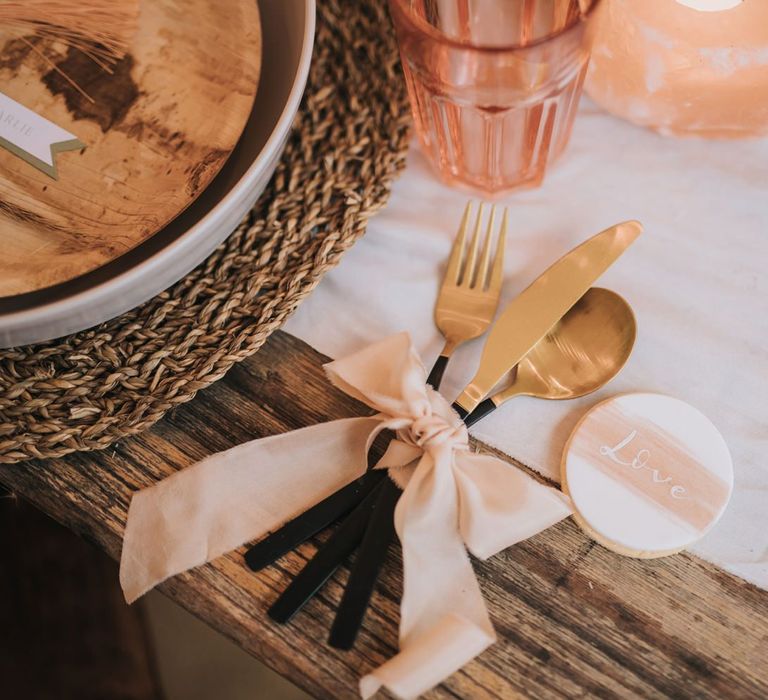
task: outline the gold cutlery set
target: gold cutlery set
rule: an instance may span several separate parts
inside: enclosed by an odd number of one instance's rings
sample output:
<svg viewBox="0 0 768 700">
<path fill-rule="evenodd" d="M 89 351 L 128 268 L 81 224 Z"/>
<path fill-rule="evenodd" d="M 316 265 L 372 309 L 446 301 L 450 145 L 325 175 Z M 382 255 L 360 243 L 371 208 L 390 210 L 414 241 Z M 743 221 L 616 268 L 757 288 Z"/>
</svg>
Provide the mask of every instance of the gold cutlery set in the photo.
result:
<svg viewBox="0 0 768 700">
<path fill-rule="evenodd" d="M 557 261 L 509 304 L 494 323 L 502 285 L 504 248 L 508 224 L 507 210 L 503 211 L 493 252 L 496 213 L 493 207 L 482 236 L 482 204 L 477 212 L 470 237 L 471 205 L 466 206 L 435 308 L 435 321 L 446 343 L 427 380 L 436 390 L 455 347 L 490 330 L 477 373 L 452 405 L 468 428 L 511 398 L 520 395 L 559 400 L 579 397 L 601 388 L 619 372 L 631 354 L 636 332 L 635 318 L 627 302 L 616 293 L 592 286 L 639 235 L 643 229 L 636 220 L 618 224 L 592 237 Z M 331 632 L 329 644 L 345 650 L 353 645 L 394 530 L 393 512 L 401 491 L 383 470 L 369 470 L 363 477 L 326 498 L 249 549 L 245 560 L 254 571 L 263 568 L 337 519 L 345 519 L 268 611 L 272 619 L 286 623 L 315 593 L 349 555 L 358 550 Z M 508 376 L 505 388 L 492 393 L 499 383 Z"/>
</svg>

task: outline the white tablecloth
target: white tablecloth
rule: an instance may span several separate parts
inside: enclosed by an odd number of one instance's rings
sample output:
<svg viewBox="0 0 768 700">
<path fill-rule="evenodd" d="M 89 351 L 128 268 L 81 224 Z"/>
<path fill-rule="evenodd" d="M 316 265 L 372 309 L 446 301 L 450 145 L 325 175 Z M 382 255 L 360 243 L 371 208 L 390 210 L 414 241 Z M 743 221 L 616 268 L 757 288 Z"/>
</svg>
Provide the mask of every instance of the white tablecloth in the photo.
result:
<svg viewBox="0 0 768 700">
<path fill-rule="evenodd" d="M 621 220 L 636 218 L 645 224 L 645 233 L 598 283 L 622 293 L 637 313 L 638 340 L 628 366 L 609 386 L 594 395 L 570 402 L 550 402 L 527 398 L 515 399 L 473 429 L 473 435 L 553 478 L 558 478 L 560 458 L 568 434 L 584 411 L 607 396 L 630 391 L 657 391 L 680 397 L 702 410 L 724 434 L 734 458 L 736 481 L 732 502 L 719 524 L 691 550 L 731 572 L 768 589 L 768 275 L 768 141 L 714 142 L 665 138 L 611 117 L 584 99 L 569 150 L 551 170 L 542 188 L 510 195 L 502 201 L 511 208 L 503 305 L 557 258 L 585 238 Z M 432 321 L 432 304 L 467 195 L 439 183 L 414 143 L 405 173 L 397 180 L 388 206 L 370 222 L 367 233 L 300 307 L 285 329 L 335 358 L 391 333 L 407 328 L 429 366 L 443 345 Z M 443 390 L 451 399 L 475 371 L 483 339 L 462 347 L 449 367 Z"/>
</svg>

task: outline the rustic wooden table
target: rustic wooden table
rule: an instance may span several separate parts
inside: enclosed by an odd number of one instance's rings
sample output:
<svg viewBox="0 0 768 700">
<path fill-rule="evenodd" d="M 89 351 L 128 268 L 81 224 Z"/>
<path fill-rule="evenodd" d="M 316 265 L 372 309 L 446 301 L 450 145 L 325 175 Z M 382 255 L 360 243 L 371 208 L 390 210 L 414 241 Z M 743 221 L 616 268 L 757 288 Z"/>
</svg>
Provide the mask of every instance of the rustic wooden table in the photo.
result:
<svg viewBox="0 0 768 700">
<path fill-rule="evenodd" d="M 652 562 L 623 558 L 591 542 L 569 519 L 475 567 L 500 641 L 430 694 L 429 698 L 601 697 L 768 698 L 768 594 L 686 553 Z M 64 459 L 0 466 L 0 482 L 66 525 L 118 558 L 130 494 L 212 453 L 252 439 L 335 418 L 365 413 L 367 408 L 328 386 L 320 367 L 325 358 L 294 337 L 278 331 L 255 357 L 234 367 L 227 376 L 139 437 L 126 439 L 105 451 L 74 454 Z M 162 591 L 315 697 L 337 700 L 357 697 L 357 678 L 396 652 L 401 573 L 400 553 L 393 547 L 356 648 L 348 653 L 335 650 L 324 644 L 348 569 L 343 568 L 291 624 L 282 627 L 267 619 L 266 609 L 318 546 L 321 536 L 257 575 L 243 565 L 244 548 L 162 584 Z"/>
</svg>

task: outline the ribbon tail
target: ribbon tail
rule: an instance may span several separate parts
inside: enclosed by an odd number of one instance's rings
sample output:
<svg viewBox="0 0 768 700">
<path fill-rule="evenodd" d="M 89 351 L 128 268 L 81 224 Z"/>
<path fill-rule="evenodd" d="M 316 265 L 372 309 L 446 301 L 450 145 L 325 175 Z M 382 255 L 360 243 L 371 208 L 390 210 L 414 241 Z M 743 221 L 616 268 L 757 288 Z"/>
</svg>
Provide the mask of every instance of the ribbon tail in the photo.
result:
<svg viewBox="0 0 768 700">
<path fill-rule="evenodd" d="M 460 504 L 459 526 L 466 546 L 478 558 L 485 559 L 508 547 L 535 535 L 572 514 L 570 499 L 558 490 L 541 484 L 521 470 L 492 456 L 462 452 L 455 455 L 455 472 Z"/>
<path fill-rule="evenodd" d="M 397 531 L 402 543 L 404 575 L 400 630 L 400 652 L 360 681 L 360 691 L 364 698 L 370 697 L 383 685 L 400 698 L 415 698 L 433 687 L 474 658 L 495 641 L 495 634 L 475 575 L 457 526 L 459 502 L 453 471 L 453 455 L 448 450 L 435 458 L 427 454 L 422 457 L 397 505 L 395 517 Z"/>
<path fill-rule="evenodd" d="M 126 600 L 130 603 L 167 578 L 207 562 L 247 542 L 261 537 L 359 476 L 366 470 L 369 437 L 380 425 L 380 418 L 343 419 L 249 442 L 209 457 L 134 495 L 129 508 L 120 565 L 120 581 Z"/>
<path fill-rule="evenodd" d="M 449 615 L 430 631 L 420 637 L 373 672 L 363 677 L 360 682 L 360 692 L 363 699 L 369 699 L 383 686 L 389 689 L 396 697 L 406 700 L 418 697 L 458 670 L 494 643 L 495 637 L 471 622 L 456 615 Z"/>
<path fill-rule="evenodd" d="M 402 603 L 400 652 L 360 681 L 361 696 L 368 698 L 384 686 L 400 698 L 415 698 L 441 682 L 481 653 L 495 641 L 495 634 L 466 549 L 483 558 L 536 534 L 571 514 L 570 501 L 558 491 L 540 484 L 518 469 L 493 457 L 457 451 L 450 455 L 424 456 L 411 477 L 396 509 L 396 523 L 403 547 L 404 582 Z"/>
</svg>

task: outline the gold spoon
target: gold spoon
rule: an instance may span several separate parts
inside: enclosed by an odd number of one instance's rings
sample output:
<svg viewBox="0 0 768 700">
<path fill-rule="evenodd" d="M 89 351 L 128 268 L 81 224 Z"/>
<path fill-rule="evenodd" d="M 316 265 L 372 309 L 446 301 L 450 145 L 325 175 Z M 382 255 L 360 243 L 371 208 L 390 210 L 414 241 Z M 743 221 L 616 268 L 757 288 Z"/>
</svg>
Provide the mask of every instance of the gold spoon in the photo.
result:
<svg viewBox="0 0 768 700">
<path fill-rule="evenodd" d="M 621 370 L 630 356 L 636 336 L 636 322 L 631 307 L 619 294 L 603 288 L 591 288 L 527 354 L 520 362 L 514 372 L 512 381 L 507 387 L 481 402 L 464 422 L 469 426 L 515 396 L 527 395 L 538 398 L 559 400 L 577 398 L 601 388 Z"/>
</svg>

